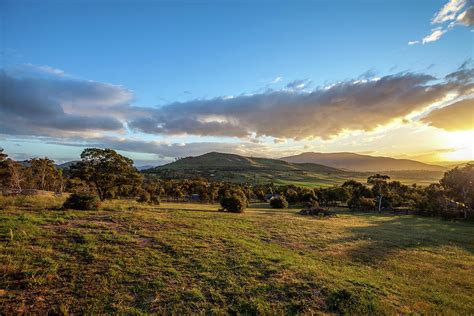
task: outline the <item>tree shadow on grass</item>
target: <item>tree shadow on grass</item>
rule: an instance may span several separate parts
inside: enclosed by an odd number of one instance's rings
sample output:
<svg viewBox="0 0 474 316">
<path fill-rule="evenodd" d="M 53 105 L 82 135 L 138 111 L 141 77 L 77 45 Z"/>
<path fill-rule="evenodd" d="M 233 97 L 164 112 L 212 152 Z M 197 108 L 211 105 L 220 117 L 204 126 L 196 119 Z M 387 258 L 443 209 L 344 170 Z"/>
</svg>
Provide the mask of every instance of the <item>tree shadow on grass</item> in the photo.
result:
<svg viewBox="0 0 474 316">
<path fill-rule="evenodd" d="M 414 249 L 427 250 L 446 246 L 457 247 L 462 249 L 474 256 L 474 226 L 472 223 L 458 222 L 452 222 L 434 218 L 428 218 L 416 216 L 365 214 L 352 214 L 352 216 L 363 217 L 368 218 L 368 225 L 352 227 L 347 228 L 349 236 L 336 241 L 337 244 L 351 244 L 344 253 L 356 261 L 361 261 L 367 263 L 376 263 L 382 261 L 392 254 L 403 250 Z"/>
</svg>

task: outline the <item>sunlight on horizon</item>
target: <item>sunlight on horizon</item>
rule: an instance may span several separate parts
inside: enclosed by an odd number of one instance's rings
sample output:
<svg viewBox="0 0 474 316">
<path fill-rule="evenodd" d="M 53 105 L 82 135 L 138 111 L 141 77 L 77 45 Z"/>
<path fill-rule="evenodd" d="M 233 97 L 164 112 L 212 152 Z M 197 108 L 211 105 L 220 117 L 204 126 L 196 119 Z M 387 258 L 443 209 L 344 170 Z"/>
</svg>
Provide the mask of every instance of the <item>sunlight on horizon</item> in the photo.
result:
<svg viewBox="0 0 474 316">
<path fill-rule="evenodd" d="M 443 159 L 450 161 L 457 161 L 474 160 L 474 130 L 467 130 L 469 131 L 456 132 L 452 132 L 446 133 L 446 137 L 443 141 L 444 145 L 455 149 L 451 152 L 445 153 L 441 155 Z"/>
</svg>

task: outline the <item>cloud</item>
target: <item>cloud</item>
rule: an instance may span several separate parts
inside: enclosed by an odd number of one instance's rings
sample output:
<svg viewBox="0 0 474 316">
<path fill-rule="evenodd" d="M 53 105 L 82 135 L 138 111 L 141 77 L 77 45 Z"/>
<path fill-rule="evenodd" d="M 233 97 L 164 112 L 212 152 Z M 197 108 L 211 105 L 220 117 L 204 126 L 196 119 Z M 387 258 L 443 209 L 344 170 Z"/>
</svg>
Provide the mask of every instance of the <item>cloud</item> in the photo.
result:
<svg viewBox="0 0 474 316">
<path fill-rule="evenodd" d="M 312 82 L 311 80 L 307 79 L 303 79 L 299 80 L 295 80 L 287 84 L 286 87 L 287 89 L 300 90 L 307 88 Z"/>
<path fill-rule="evenodd" d="M 283 77 L 279 76 L 275 78 L 269 83 L 271 84 L 275 84 L 281 82 L 283 79 Z"/>
<path fill-rule="evenodd" d="M 257 137 L 268 136 L 280 139 L 290 138 L 297 140 L 321 137 L 327 139 L 346 131 L 356 130 L 369 131 L 403 117 L 416 110 L 421 110 L 449 96 L 464 95 L 473 90 L 472 77 L 472 69 L 460 69 L 440 81 L 430 75 L 415 73 L 403 73 L 381 77 L 375 80 L 353 80 L 341 82 L 326 88 L 318 88 L 308 91 L 284 89 L 280 90 L 271 90 L 256 94 L 235 96 L 231 99 L 220 98 L 187 101 L 169 104 L 157 109 L 153 109 L 149 116 L 129 121 L 128 127 L 141 132 L 172 135 L 187 134 L 206 136 L 224 136 L 247 137 L 253 134 Z"/>
<path fill-rule="evenodd" d="M 472 6 L 458 16 L 457 20 L 458 22 L 463 24 L 466 26 L 470 26 L 474 25 L 474 7 Z"/>
<path fill-rule="evenodd" d="M 446 33 L 458 25 L 471 26 L 473 25 L 474 17 L 474 7 L 472 4 L 472 0 L 449 0 L 439 11 L 435 13 L 431 21 L 431 24 L 436 25 L 441 24 L 442 26 L 432 29 L 431 33 L 423 38 L 421 42 L 423 45 L 437 41 Z M 409 41 L 407 45 L 414 45 L 420 43 L 420 41 L 417 40 L 413 41 Z"/>
<path fill-rule="evenodd" d="M 226 153 L 232 153 L 247 156 L 258 154 L 263 157 L 268 154 L 271 149 L 267 146 L 262 144 L 258 144 L 250 142 L 204 142 L 182 143 L 169 143 L 154 141 L 145 141 L 137 139 L 133 139 L 110 137 L 101 137 L 95 138 L 73 139 L 69 141 L 65 140 L 60 141 L 54 140 L 46 141 L 47 143 L 79 147 L 90 147 L 111 148 L 122 151 L 129 152 L 153 154 L 163 158 L 170 158 L 188 156 L 196 156 L 215 151 Z"/>
<path fill-rule="evenodd" d="M 450 0 L 449 2 L 445 4 L 441 10 L 436 13 L 435 14 L 433 18 L 431 23 L 434 24 L 438 24 L 454 20 L 458 14 L 463 8 L 466 4 L 466 0 Z"/>
<path fill-rule="evenodd" d="M 474 100 L 473 98 L 460 101 L 448 106 L 438 109 L 436 109 L 431 112 L 424 118 L 421 120 L 424 122 L 435 127 L 443 129 L 448 131 L 474 130 Z"/>
<path fill-rule="evenodd" d="M 259 147 L 258 140 L 266 136 L 274 138 L 277 144 L 287 139 L 301 140 L 319 138 L 328 139 L 350 131 L 370 131 L 404 117 L 414 111 L 421 111 L 437 102 L 468 96 L 473 90 L 474 71 L 468 60 L 461 68 L 441 79 L 422 73 L 401 73 L 368 80 L 359 78 L 340 82 L 326 87 L 299 89 L 302 84 L 308 84 L 309 80 L 293 83 L 294 89 L 268 90 L 257 93 L 207 99 L 198 99 L 182 102 L 175 102 L 159 107 L 140 107 L 132 105 L 133 93 L 121 86 L 78 79 L 68 76 L 44 74 L 43 69 L 37 73 L 0 71 L 0 88 L 3 92 L 0 101 L 0 134 L 80 140 L 89 144 L 100 140 L 97 146 L 103 147 L 108 144 L 131 150 L 133 143 L 139 153 L 144 147 L 162 150 L 168 149 L 154 142 L 142 142 L 119 140 L 105 142 L 105 136 L 120 132 L 130 138 L 137 132 L 153 135 L 184 135 L 237 137 Z M 223 148 L 231 151 L 251 146 L 238 147 L 234 144 Z"/>
<path fill-rule="evenodd" d="M 428 35 L 422 39 L 422 44 L 430 43 L 439 40 L 442 36 L 442 35 L 446 33 L 446 30 L 444 30 L 441 28 L 435 28 L 437 29 L 433 29 L 431 34 L 429 35 Z"/>
<path fill-rule="evenodd" d="M 120 87 L 114 85 L 63 77 L 63 72 L 47 66 L 41 66 L 33 72 L 24 71 L 16 73 L 6 70 L 0 70 L 0 88 L 2 92 L 0 102 L 0 133 L 14 135 L 58 136 L 83 132 L 104 131 L 119 131 L 124 128 L 123 123 L 115 116 L 110 114 L 113 107 L 120 107 L 121 114 L 130 101 L 132 96 L 131 92 Z M 44 72 L 55 77 L 43 76 Z"/>
</svg>

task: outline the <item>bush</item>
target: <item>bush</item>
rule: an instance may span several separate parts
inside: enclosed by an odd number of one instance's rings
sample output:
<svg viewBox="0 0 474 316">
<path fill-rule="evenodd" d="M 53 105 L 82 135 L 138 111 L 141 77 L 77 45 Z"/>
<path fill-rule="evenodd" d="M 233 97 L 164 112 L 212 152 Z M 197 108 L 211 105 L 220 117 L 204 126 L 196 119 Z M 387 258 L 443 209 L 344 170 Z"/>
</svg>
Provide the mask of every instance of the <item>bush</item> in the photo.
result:
<svg viewBox="0 0 474 316">
<path fill-rule="evenodd" d="M 63 205 L 63 208 L 67 209 L 84 210 L 94 210 L 98 208 L 100 203 L 98 196 L 93 194 L 87 193 L 72 193 L 66 200 Z"/>
<path fill-rule="evenodd" d="M 281 209 L 286 208 L 288 207 L 288 203 L 284 196 L 279 196 L 281 197 L 272 198 L 270 201 L 270 206 L 273 208 Z"/>
<path fill-rule="evenodd" d="M 331 217 L 336 215 L 336 213 L 335 212 L 325 208 L 317 206 L 313 206 L 315 207 L 308 207 L 303 209 L 298 213 L 301 215 L 309 215 L 325 217 Z"/>
<path fill-rule="evenodd" d="M 150 203 L 151 199 L 150 193 L 145 190 L 141 190 L 137 199 L 137 202 L 142 203 Z"/>
<path fill-rule="evenodd" d="M 156 195 L 151 195 L 150 199 L 150 203 L 156 205 L 160 205 L 161 202 L 160 197 L 161 196 L 154 194 Z"/>
<path fill-rule="evenodd" d="M 354 197 L 348 202 L 348 206 L 351 210 L 364 211 L 374 211 L 375 209 L 375 202 L 373 198 L 359 197 Z"/>
<path fill-rule="evenodd" d="M 245 209 L 247 206 L 247 199 L 243 192 L 235 192 L 231 194 L 228 194 L 222 198 L 220 203 L 224 210 L 235 213 L 242 213 Z"/>
</svg>

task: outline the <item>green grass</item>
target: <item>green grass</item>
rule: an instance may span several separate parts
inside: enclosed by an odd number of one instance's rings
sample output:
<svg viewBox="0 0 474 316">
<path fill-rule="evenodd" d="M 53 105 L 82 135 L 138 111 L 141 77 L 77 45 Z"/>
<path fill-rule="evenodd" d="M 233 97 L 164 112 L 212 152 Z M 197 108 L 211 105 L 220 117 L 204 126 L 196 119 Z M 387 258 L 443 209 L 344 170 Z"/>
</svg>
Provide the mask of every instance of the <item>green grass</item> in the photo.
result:
<svg viewBox="0 0 474 316">
<path fill-rule="evenodd" d="M 474 268 L 474 225 L 466 223 L 451 222 L 421 217 L 341 213 L 336 218 L 321 219 L 296 215 L 297 209 L 273 210 L 262 204 L 255 204 L 243 214 L 219 213 L 217 205 L 163 203 L 159 208 L 140 205 L 134 202 L 109 201 L 99 211 L 70 211 L 9 207 L 0 212 L 0 314 L 33 313 L 126 313 L 130 314 L 153 313 L 161 314 L 206 313 L 224 314 L 231 313 L 256 314 L 333 313 L 372 314 L 416 313 L 427 314 L 473 314 Z"/>
</svg>

